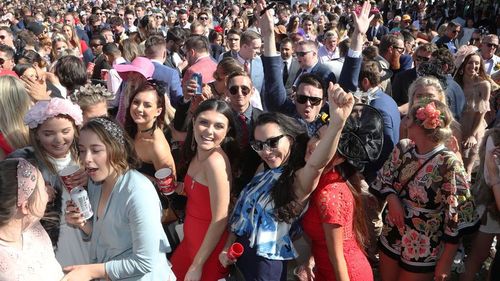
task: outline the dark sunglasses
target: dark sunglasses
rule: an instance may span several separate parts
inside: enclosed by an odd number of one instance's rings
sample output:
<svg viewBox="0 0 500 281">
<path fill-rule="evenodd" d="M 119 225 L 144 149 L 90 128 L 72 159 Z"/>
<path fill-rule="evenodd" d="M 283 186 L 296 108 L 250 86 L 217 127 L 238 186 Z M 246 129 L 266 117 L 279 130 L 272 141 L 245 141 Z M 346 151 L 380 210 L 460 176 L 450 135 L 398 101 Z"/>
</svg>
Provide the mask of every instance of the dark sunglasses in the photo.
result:
<svg viewBox="0 0 500 281">
<path fill-rule="evenodd" d="M 208 20 L 208 17 L 200 17 L 199 20 Z"/>
<path fill-rule="evenodd" d="M 427 57 L 420 56 L 416 56 L 416 60 L 420 62 L 425 62 L 429 61 L 429 58 Z"/>
<path fill-rule="evenodd" d="M 99 13 L 94 13 L 97 15 L 101 15 L 105 14 L 101 12 Z"/>
<path fill-rule="evenodd" d="M 154 17 L 158 18 L 156 19 L 163 19 L 163 16 L 158 15 Z"/>
<path fill-rule="evenodd" d="M 5 35 L 0 35 L 0 40 L 3 40 L 7 37 Z"/>
<path fill-rule="evenodd" d="M 296 102 L 298 102 L 300 104 L 305 104 L 308 100 L 312 106 L 316 106 L 320 104 L 322 100 L 322 98 L 317 97 L 313 97 L 302 95 L 296 95 Z"/>
<path fill-rule="evenodd" d="M 491 48 L 498 48 L 498 45 L 491 43 L 486 43 L 487 46 Z"/>
<path fill-rule="evenodd" d="M 295 52 L 295 53 L 298 57 L 302 57 L 311 52 L 313 51 L 305 51 L 303 52 Z"/>
<path fill-rule="evenodd" d="M 275 137 L 270 138 L 265 141 L 261 141 L 255 140 L 251 142 L 251 147 L 257 152 L 263 151 L 265 149 L 273 150 L 277 148 L 280 140 L 282 138 L 286 136 L 284 135 L 280 135 Z"/>
<path fill-rule="evenodd" d="M 0 59 L 0 65 L 3 65 L 5 63 L 5 59 L 1 58 Z"/>
<path fill-rule="evenodd" d="M 399 53 L 403 53 L 405 49 L 403 47 L 393 46 L 391 46 L 399 52 Z"/>
<path fill-rule="evenodd" d="M 456 34 L 460 32 L 460 30 L 453 30 L 452 33 Z"/>
<path fill-rule="evenodd" d="M 251 89 L 249 87 L 245 86 L 240 86 L 234 85 L 236 86 L 231 86 L 229 89 L 229 91 L 231 95 L 235 95 L 238 94 L 240 88 L 243 95 L 246 96 L 250 93 Z"/>
</svg>

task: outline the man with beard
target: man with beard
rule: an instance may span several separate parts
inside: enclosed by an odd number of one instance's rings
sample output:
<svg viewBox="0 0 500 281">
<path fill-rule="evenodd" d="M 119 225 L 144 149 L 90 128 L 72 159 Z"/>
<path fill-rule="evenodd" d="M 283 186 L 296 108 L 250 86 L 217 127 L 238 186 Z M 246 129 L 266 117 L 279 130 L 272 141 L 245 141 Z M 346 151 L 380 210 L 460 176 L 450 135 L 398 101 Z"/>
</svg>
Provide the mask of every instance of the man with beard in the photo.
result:
<svg viewBox="0 0 500 281">
<path fill-rule="evenodd" d="M 389 34 L 382 37 L 379 47 L 379 55 L 375 58 L 380 64 L 383 70 L 390 70 L 394 75 L 402 70 L 400 59 L 405 49 L 404 42 L 402 37 L 394 34 Z M 385 80 L 387 81 L 382 82 L 380 86 L 386 93 L 390 94 L 392 90 L 389 80 Z"/>
</svg>

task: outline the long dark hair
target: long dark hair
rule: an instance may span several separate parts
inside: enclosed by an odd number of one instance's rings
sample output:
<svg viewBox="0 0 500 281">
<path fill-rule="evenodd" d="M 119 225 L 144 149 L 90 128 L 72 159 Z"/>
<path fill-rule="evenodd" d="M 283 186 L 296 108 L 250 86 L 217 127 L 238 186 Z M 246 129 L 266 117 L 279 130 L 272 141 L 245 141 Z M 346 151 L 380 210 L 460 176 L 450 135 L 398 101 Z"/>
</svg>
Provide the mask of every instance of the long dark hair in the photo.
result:
<svg viewBox="0 0 500 281">
<path fill-rule="evenodd" d="M 221 147 L 228 157 L 231 165 L 233 175 L 237 173 L 233 167 L 237 162 L 236 159 L 239 154 L 239 147 L 236 136 L 236 128 L 235 126 L 236 122 L 234 118 L 233 112 L 227 103 L 223 101 L 215 99 L 210 99 L 202 102 L 197 108 L 193 114 L 193 122 L 189 122 L 186 140 L 182 149 L 182 153 L 185 166 L 184 169 L 187 171 L 189 164 L 197 152 L 197 144 L 194 138 L 193 125 L 194 120 L 203 112 L 208 111 L 215 111 L 225 116 L 228 120 L 229 126 L 226 136 L 222 142 Z"/>
<path fill-rule="evenodd" d="M 361 182 L 349 180 L 356 174 L 357 170 L 353 165 L 346 161 L 344 162 L 336 166 L 335 165 L 335 169 L 342 177 L 344 179 L 352 194 L 354 199 L 353 213 L 354 223 L 353 227 L 355 235 L 356 240 L 362 251 L 367 247 L 369 243 L 368 234 L 368 229 L 366 221 L 366 217 L 365 206 L 363 205 L 362 194 L 362 189 L 360 183 Z"/>
<path fill-rule="evenodd" d="M 283 134 L 288 136 L 293 140 L 289 152 L 289 157 L 283 165 L 284 170 L 275 186 L 271 191 L 271 196 L 275 205 L 275 215 L 278 221 L 287 222 L 291 222 L 294 218 L 298 217 L 304 207 L 296 201 L 297 197 L 292 188 L 295 178 L 295 172 L 304 166 L 305 162 L 304 158 L 307 145 L 309 138 L 304 127 L 299 124 L 297 120 L 280 113 L 270 112 L 261 114 L 256 120 L 254 128 L 270 123 L 274 123 L 278 125 Z"/>
<path fill-rule="evenodd" d="M 165 118 L 166 105 L 165 104 L 165 90 L 164 83 L 160 81 L 154 80 L 145 80 L 130 97 L 128 107 L 126 111 L 125 123 L 124 126 L 125 130 L 132 139 L 134 139 L 138 131 L 137 125 L 132 118 L 130 112 L 130 108 L 135 97 L 138 93 L 146 91 L 155 91 L 157 100 L 157 107 L 163 109 L 159 116 L 157 116 L 152 128 L 151 133 L 157 128 L 163 129 Z"/>
</svg>

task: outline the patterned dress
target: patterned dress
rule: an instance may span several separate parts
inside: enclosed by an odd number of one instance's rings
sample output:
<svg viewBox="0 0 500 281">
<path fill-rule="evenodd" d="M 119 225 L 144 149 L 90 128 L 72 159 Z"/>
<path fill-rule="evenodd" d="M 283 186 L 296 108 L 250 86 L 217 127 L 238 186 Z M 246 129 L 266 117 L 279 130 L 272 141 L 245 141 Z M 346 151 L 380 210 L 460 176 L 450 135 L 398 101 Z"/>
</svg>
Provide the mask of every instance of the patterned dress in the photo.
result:
<svg viewBox="0 0 500 281">
<path fill-rule="evenodd" d="M 415 144 L 410 139 L 403 139 L 397 145 L 383 167 L 379 172 L 377 180 L 372 187 L 372 191 L 377 195 L 383 198 L 390 194 L 396 194 L 404 207 L 405 215 L 403 228 L 399 229 L 387 219 L 388 209 L 384 211 L 383 218 L 384 224 L 379 243 L 380 249 L 388 256 L 398 260 L 401 267 L 410 272 L 432 272 L 442 252 L 445 243 L 458 243 L 461 236 L 466 232 L 474 230 L 478 224 L 478 217 L 462 163 L 457 159 L 454 153 L 448 150 L 444 150 L 439 153 L 418 170 L 421 165 L 438 151 L 444 148 L 441 144 L 427 154 L 421 155 L 416 152 Z M 411 178 L 416 171 L 417 175 L 406 185 L 403 184 Z"/>
</svg>

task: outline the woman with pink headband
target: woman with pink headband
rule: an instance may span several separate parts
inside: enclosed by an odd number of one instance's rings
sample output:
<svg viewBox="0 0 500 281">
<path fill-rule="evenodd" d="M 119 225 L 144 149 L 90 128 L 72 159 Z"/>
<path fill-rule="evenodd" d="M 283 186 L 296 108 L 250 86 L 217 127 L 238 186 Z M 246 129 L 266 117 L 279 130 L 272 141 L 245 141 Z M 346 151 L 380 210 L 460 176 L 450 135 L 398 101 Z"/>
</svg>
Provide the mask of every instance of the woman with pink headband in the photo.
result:
<svg viewBox="0 0 500 281">
<path fill-rule="evenodd" d="M 55 192 L 55 198 L 49 203 L 45 216 L 50 218 L 41 222 L 49 234 L 55 250 L 56 258 L 62 266 L 85 263 L 89 263 L 88 242 L 82 242 L 82 236 L 79 230 L 67 225 L 64 219 L 64 210 L 66 203 L 70 198 L 69 192 L 62 182 L 59 173 L 66 167 L 79 164 L 76 142 L 79 128 L 83 122 L 82 111 L 78 106 L 65 99 L 53 98 L 51 100 L 38 102 L 25 114 L 24 121 L 29 128 L 29 141 L 31 146 L 13 152 L 9 157 L 17 157 L 31 160 L 39 167 L 46 182 L 50 184 Z M 80 169 L 70 179 L 71 186 L 86 186 L 88 178 L 84 170 Z"/>
<path fill-rule="evenodd" d="M 7 281 L 14 280 L 18 281 L 37 280 L 47 281 L 60 280 L 63 275 L 61 267 L 56 260 L 48 234 L 40 224 L 40 220 L 44 214 L 49 197 L 41 172 L 26 160 L 17 158 L 0 161 L 0 210 L 0 280 Z"/>
</svg>

